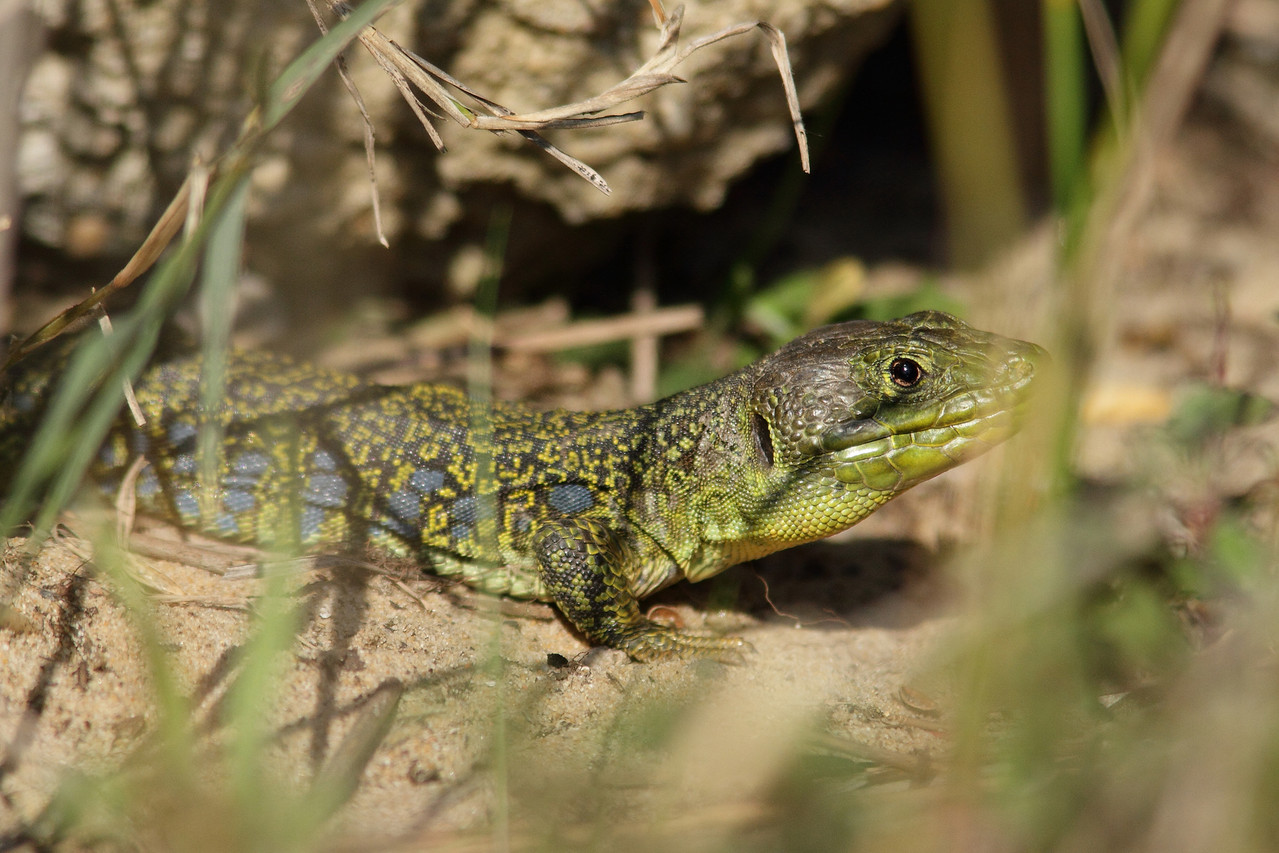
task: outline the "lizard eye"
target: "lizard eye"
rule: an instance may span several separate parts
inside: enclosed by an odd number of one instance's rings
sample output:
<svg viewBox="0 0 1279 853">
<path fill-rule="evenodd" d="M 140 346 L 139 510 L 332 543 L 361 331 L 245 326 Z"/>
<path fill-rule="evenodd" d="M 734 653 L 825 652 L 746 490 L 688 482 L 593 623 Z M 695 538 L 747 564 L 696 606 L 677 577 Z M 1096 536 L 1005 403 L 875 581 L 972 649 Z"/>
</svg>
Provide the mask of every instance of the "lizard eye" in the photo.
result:
<svg viewBox="0 0 1279 853">
<path fill-rule="evenodd" d="M 891 363 L 888 371 L 891 379 L 895 385 L 904 388 L 914 387 L 924 376 L 924 370 L 916 361 L 906 358 L 898 358 Z"/>
<path fill-rule="evenodd" d="M 754 413 L 752 420 L 754 437 L 757 449 L 767 465 L 771 467 L 774 463 L 774 449 L 768 423 L 760 414 Z"/>
</svg>

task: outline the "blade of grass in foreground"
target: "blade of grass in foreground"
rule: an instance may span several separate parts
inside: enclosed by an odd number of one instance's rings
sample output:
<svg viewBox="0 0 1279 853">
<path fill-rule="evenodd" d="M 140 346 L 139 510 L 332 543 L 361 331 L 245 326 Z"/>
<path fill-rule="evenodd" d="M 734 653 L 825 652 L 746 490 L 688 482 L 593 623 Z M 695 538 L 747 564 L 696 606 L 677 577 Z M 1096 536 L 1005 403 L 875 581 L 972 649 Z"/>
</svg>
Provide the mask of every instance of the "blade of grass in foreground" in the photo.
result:
<svg viewBox="0 0 1279 853">
<path fill-rule="evenodd" d="M 508 206 L 501 206 L 492 213 L 485 245 L 484 270 L 475 295 L 476 329 L 469 342 L 468 363 L 468 391 L 473 405 L 470 432 L 473 448 L 474 477 L 478 502 L 477 508 L 476 535 L 494 551 L 498 550 L 497 519 L 497 479 L 494 464 L 491 417 L 492 393 L 492 333 L 512 213 Z M 503 670 L 505 663 L 501 650 L 501 623 L 499 619 L 494 624 L 494 631 L 485 662 L 486 674 L 496 686 L 496 700 L 491 729 L 492 757 L 491 778 L 495 789 L 491 833 L 496 849 L 511 849 L 510 732 L 507 724 L 509 711 Z"/>
<path fill-rule="evenodd" d="M 244 132 L 222 160 L 224 164 L 210 191 L 200 224 L 174 253 L 162 261 L 143 290 L 137 307 L 115 323 L 116 333 L 107 340 L 87 335 L 60 381 L 46 417 L 19 466 L 9 494 L 0 510 L 0 531 L 6 535 L 37 508 L 29 549 L 37 548 L 59 512 L 72 496 L 120 408 L 123 380 L 136 378 L 154 349 L 162 324 L 189 289 L 200 253 L 238 193 L 250 169 L 251 157 L 262 137 L 279 123 L 340 51 L 395 0 L 369 0 L 289 64 L 268 92 L 266 101 L 246 120 Z"/>
<path fill-rule="evenodd" d="M 98 835 L 85 821 L 107 820 L 129 844 L 159 833 L 164 847 L 188 847 L 219 838 L 228 843 L 284 849 L 304 846 L 353 785 L 330 777 L 312 803 L 304 803 L 268 783 L 263 753 L 268 737 L 266 710 L 272 695 L 273 676 L 294 636 L 296 616 L 282 575 L 268 572 L 254 631 L 245 645 L 238 674 L 229 691 L 224 722 L 228 736 L 229 811 L 209 800 L 206 777 L 196 781 L 190 771 L 201 766 L 203 777 L 221 775 L 197 754 L 191 731 L 191 712 L 145 594 L 123 567 L 125 557 L 105 543 L 99 549 L 98 566 L 114 579 L 116 593 L 137 627 L 156 694 L 158 740 L 145 750 L 159 749 L 159 767 L 126 767 L 84 786 L 69 778 L 31 829 L 48 841 Z M 286 114 L 344 46 L 392 0 L 366 3 L 288 66 L 225 157 L 198 222 L 182 244 L 162 261 L 143 289 L 136 309 L 115 320 L 115 335 L 86 335 L 60 378 L 46 416 L 20 466 L 12 492 L 0 512 L 0 530 L 7 532 L 35 509 L 35 533 L 26 546 L 33 552 L 81 480 L 120 408 L 122 380 L 137 377 L 155 347 L 161 325 L 188 290 L 203 252 L 207 310 L 206 363 L 215 369 L 204 390 L 215 404 L 220 394 L 217 370 L 225 351 L 227 298 L 239 267 L 249 168 L 254 147 Z M 215 835 L 170 836 L 207 824 L 214 815 L 222 815 Z M 333 771 L 358 773 L 354 759 Z"/>
<path fill-rule="evenodd" d="M 1021 234 L 1027 219 L 1016 148 L 1012 114 L 1007 95 L 993 12 L 989 0 L 917 0 L 910 4 L 910 18 L 929 129 L 945 206 L 949 251 L 952 262 L 961 267 L 975 267 Z"/>
<path fill-rule="evenodd" d="M 1048 345 L 1064 378 L 1043 403 L 1050 412 L 1009 447 L 1015 469 L 1033 469 L 1047 458 L 1063 487 L 1047 498 L 1026 487 L 1004 493 L 1003 534 L 975 551 L 962 567 L 974 600 L 972 620 L 949 662 L 959 695 L 954 733 L 955 758 L 945 797 L 954 820 L 976 828 L 972 846 L 993 845 L 1015 849 L 1259 849 L 1249 844 L 1192 843 L 1171 847 L 1157 824 L 1189 830 L 1194 820 L 1172 816 L 1184 791 L 1167 791 L 1162 780 L 1182 763 L 1176 752 L 1189 747 L 1190 720 L 1208 717 L 1200 700 L 1164 704 L 1164 697 L 1185 687 L 1200 666 L 1175 606 L 1182 591 L 1163 576 L 1169 560 L 1155 535 L 1141 540 L 1139 528 L 1164 508 L 1145 495 L 1126 504 L 1118 501 L 1132 484 L 1122 477 L 1151 476 L 1137 465 L 1085 496 L 1073 481 L 1080 397 L 1100 343 L 1114 328 L 1116 266 L 1143 206 L 1140 172 L 1149 168 L 1154 139 L 1167 139 L 1172 102 L 1190 95 L 1195 77 L 1165 78 L 1147 68 L 1126 68 L 1127 80 L 1148 80 L 1130 115 L 1107 117 L 1095 140 L 1067 138 L 1071 127 L 1086 132 L 1077 114 L 1083 48 L 1073 7 L 1046 0 L 1046 14 L 1072 17 L 1047 21 L 1049 50 L 1076 54 L 1049 58 L 1050 103 L 1062 112 L 1050 125 L 1064 137 L 1050 145 L 1062 220 L 1057 299 Z M 1214 29 L 1184 25 L 1180 42 L 1162 42 L 1159 69 L 1170 59 L 1186 63 L 1205 56 Z M 1151 734 L 1181 728 L 1179 736 L 1160 743 L 1164 754 L 1152 762 Z M 1210 550 L 1195 557 L 1194 576 L 1222 558 Z M 1259 814 L 1241 810 L 1241 825 L 1257 828 Z M 1188 14 L 1209 5 L 1188 0 L 1180 8 Z M 1207 787 L 1187 777 L 1176 784 L 1198 791 Z M 1273 746 L 1253 744 L 1273 760 Z M 1141 446 L 1159 439 L 1142 434 Z"/>
<path fill-rule="evenodd" d="M 1045 54 L 1045 95 L 1047 110 L 1047 142 L 1054 206 L 1059 216 L 1069 216 L 1079 192 L 1085 189 L 1085 148 L 1087 137 L 1087 84 L 1082 24 L 1075 0 L 1044 0 L 1043 15 Z"/>
</svg>

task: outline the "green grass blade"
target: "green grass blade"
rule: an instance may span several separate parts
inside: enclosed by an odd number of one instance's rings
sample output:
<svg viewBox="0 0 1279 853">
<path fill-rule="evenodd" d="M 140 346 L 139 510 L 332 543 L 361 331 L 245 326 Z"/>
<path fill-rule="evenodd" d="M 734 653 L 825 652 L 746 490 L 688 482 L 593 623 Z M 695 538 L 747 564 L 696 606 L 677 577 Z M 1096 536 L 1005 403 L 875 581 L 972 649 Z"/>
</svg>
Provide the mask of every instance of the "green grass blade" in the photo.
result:
<svg viewBox="0 0 1279 853">
<path fill-rule="evenodd" d="M 1027 219 L 1011 107 L 1008 101 L 993 12 L 989 0 L 916 0 L 910 5 L 912 29 L 930 136 L 943 195 L 951 258 L 959 266 L 976 266 L 1021 234 Z"/>
<path fill-rule="evenodd" d="M 292 109 L 333 61 L 362 30 L 371 24 L 397 0 L 368 0 L 331 28 L 325 36 L 313 44 L 288 66 L 271 86 L 261 107 L 261 123 L 258 129 L 264 133 L 275 127 Z"/>
<path fill-rule="evenodd" d="M 340 51 L 395 0 L 370 0 L 290 63 L 271 87 L 261 110 L 263 117 L 256 134 L 240 139 L 226 155 L 227 167 L 211 189 L 200 226 L 177 251 L 161 262 L 144 289 L 136 309 L 117 323 L 113 343 L 94 343 L 76 353 L 53 399 L 45 420 L 20 464 L 10 492 L 0 510 L 0 531 L 9 532 L 31 515 L 38 501 L 43 505 L 33 524 L 38 534 L 31 540 L 34 548 L 75 491 L 121 406 L 123 379 L 136 377 L 155 347 L 161 324 L 186 292 L 194 276 L 197 257 L 229 205 L 238 206 L 251 153 L 261 135 L 275 126 L 293 107 Z M 232 212 L 232 218 L 242 220 L 243 212 Z"/>
<path fill-rule="evenodd" d="M 1054 205 L 1059 215 L 1067 215 L 1077 195 L 1086 188 L 1083 183 L 1086 179 L 1085 156 L 1087 93 L 1086 72 L 1084 58 L 1086 54 L 1081 19 L 1074 0 L 1043 0 L 1043 17 L 1045 56 L 1045 74 L 1049 167 Z"/>
<path fill-rule="evenodd" d="M 199 498 L 205 517 L 214 517 L 218 475 L 222 462 L 221 443 L 224 432 L 220 415 L 226 386 L 226 369 L 232 317 L 232 299 L 241 261 L 249 182 L 247 177 L 240 180 L 231 191 L 225 214 L 218 219 L 210 233 L 209 244 L 204 260 L 199 302 L 203 333 L 198 444 L 197 457 L 199 461 Z"/>
<path fill-rule="evenodd" d="M 259 840 L 263 849 L 280 849 L 288 837 L 300 838 L 303 834 L 296 824 L 300 814 L 294 799 L 280 796 L 267 770 L 271 728 L 269 711 L 275 685 L 299 626 L 296 598 L 289 589 L 287 569 L 267 564 L 264 568 L 265 580 L 261 595 L 255 600 L 254 630 L 244 645 L 240 670 L 228 693 L 224 722 L 228 738 L 227 766 L 231 793 L 246 837 Z"/>
<path fill-rule="evenodd" d="M 1143 89 L 1159 55 L 1169 23 L 1180 5 L 1180 0 L 1133 0 L 1128 11 L 1127 18 L 1122 37 L 1122 51 L 1125 70 L 1129 85 L 1135 92 Z"/>
</svg>

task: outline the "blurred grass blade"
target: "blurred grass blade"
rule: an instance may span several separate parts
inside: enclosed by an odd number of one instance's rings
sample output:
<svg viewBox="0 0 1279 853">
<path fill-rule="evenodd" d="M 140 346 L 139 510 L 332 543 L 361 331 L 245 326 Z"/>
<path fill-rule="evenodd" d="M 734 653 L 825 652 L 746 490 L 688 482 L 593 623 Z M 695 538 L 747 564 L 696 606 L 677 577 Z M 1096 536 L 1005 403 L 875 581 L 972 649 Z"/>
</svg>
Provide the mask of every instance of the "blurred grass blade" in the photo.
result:
<svg viewBox="0 0 1279 853">
<path fill-rule="evenodd" d="M 197 418 L 198 431 L 199 499 L 205 517 L 215 517 L 216 509 L 212 504 L 216 499 L 218 472 L 222 463 L 221 442 L 223 434 L 221 414 L 226 383 L 226 367 L 232 319 L 232 301 L 241 261 L 249 182 L 246 176 L 233 187 L 224 215 L 213 225 L 204 259 L 199 301 L 202 332 L 202 364 L 200 382 L 200 414 Z"/>
<path fill-rule="evenodd" d="M 942 191 L 951 260 L 959 266 L 976 266 L 1021 234 L 1027 219 L 1013 125 L 995 29 L 994 17 L 989 0 L 916 0 L 910 5 L 912 30 L 930 135 Z"/>
<path fill-rule="evenodd" d="M 98 555 L 95 561 L 113 580 L 112 591 L 123 606 L 137 635 L 144 653 L 152 691 L 155 697 L 157 740 L 155 756 L 163 763 L 165 776 L 178 788 L 195 786 L 191 758 L 195 751 L 191 703 L 170 660 L 165 632 L 158 625 L 147 591 L 129 571 L 127 565 L 130 555 L 112 543 L 102 543 L 95 547 Z"/>
<path fill-rule="evenodd" d="M 331 815 L 348 800 L 357 788 L 361 776 L 373 754 L 389 732 L 404 691 L 403 682 L 393 678 L 382 683 L 365 701 L 359 716 L 313 783 L 308 800 L 314 812 L 313 818 L 316 825 Z"/>
<path fill-rule="evenodd" d="M 468 391 L 472 401 L 471 435 L 474 439 L 473 461 L 477 500 L 476 537 L 488 548 L 497 548 L 498 487 L 493 443 L 492 402 L 492 354 L 493 328 L 513 212 L 509 205 L 500 205 L 491 212 L 485 245 L 483 274 L 474 297 L 476 320 L 468 351 Z M 498 849 L 510 849 L 511 792 L 510 787 L 510 736 L 508 725 L 500 623 L 496 621 L 484 667 L 498 690 L 490 732 L 493 793 L 491 838 Z"/>
<path fill-rule="evenodd" d="M 1054 205 L 1059 216 L 1068 216 L 1079 194 L 1086 190 L 1085 157 L 1087 86 L 1081 18 L 1074 0 L 1043 0 L 1043 17 L 1045 58 L 1045 76 L 1049 167 Z"/>
<path fill-rule="evenodd" d="M 313 44 L 286 68 L 268 90 L 265 102 L 260 106 L 261 124 L 256 129 L 261 133 L 269 132 L 297 103 L 348 44 L 398 0 L 369 0 L 357 8 L 348 9 L 346 15 L 330 28 L 329 32 Z"/>
<path fill-rule="evenodd" d="M 81 342 L 62 377 L 46 415 L 18 469 L 12 490 L 0 511 L 0 531 L 7 532 L 29 515 L 37 499 L 44 498 L 34 521 L 35 534 L 27 547 L 36 548 L 62 507 L 69 501 L 117 415 L 123 400 L 122 380 L 136 378 L 155 346 L 163 317 L 190 284 L 194 268 L 195 250 L 190 244 L 167 262 L 144 293 L 143 301 L 133 313 L 115 324 L 116 333 L 108 338 L 92 336 Z M 48 483 L 48 492 L 40 495 Z"/>
<path fill-rule="evenodd" d="M 116 334 L 109 339 L 87 338 L 73 357 L 54 394 L 46 417 L 20 465 L 10 494 L 0 509 L 0 530 L 7 533 L 28 516 L 43 493 L 42 507 L 34 523 L 36 532 L 28 547 L 34 548 L 74 492 L 120 408 L 122 381 L 135 379 L 155 347 L 161 325 L 190 286 L 197 261 L 211 230 L 241 191 L 256 142 L 287 114 L 343 47 L 395 0 L 370 0 L 291 62 L 270 89 L 265 103 L 258 108 L 263 121 L 255 126 L 252 118 L 246 122 L 246 131 L 222 159 L 222 174 L 211 188 L 200 225 L 184 244 L 157 269 L 132 312 L 116 322 Z M 187 216 L 189 184 L 185 184 L 144 245 L 147 252 L 130 263 L 120 275 L 140 273 L 168 243 Z"/>
<path fill-rule="evenodd" d="M 13 365 L 39 347 L 51 341 L 67 329 L 92 316 L 95 309 L 114 293 L 130 284 L 155 263 L 186 221 L 191 191 L 191 178 L 188 177 L 142 244 L 120 272 L 104 287 L 96 291 L 88 298 L 65 310 L 11 349 L 0 371 L 0 377 Z"/>
<path fill-rule="evenodd" d="M 1120 136 L 1124 135 L 1130 120 L 1130 93 L 1125 85 L 1120 52 L 1111 20 L 1101 0 L 1078 0 L 1091 56 L 1105 93 L 1109 112 Z"/>
<path fill-rule="evenodd" d="M 1127 11 L 1127 21 L 1122 38 L 1122 53 L 1125 73 L 1130 87 L 1135 91 L 1142 91 L 1164 44 L 1165 36 L 1170 22 L 1182 4 L 1180 0 L 1133 0 Z"/>
<path fill-rule="evenodd" d="M 0 370 L 0 374 L 31 352 L 87 318 L 114 293 L 130 284 L 155 263 L 188 218 L 188 204 L 191 198 L 191 181 L 187 178 L 148 236 L 123 269 L 104 287 L 96 291 L 88 298 L 62 312 L 11 350 Z M 269 89 L 266 102 L 252 115 L 263 115 L 261 125 L 254 126 L 252 119 L 246 124 L 259 134 L 269 131 L 291 110 L 333 59 L 358 35 L 360 29 L 373 21 L 396 0 L 370 0 L 291 63 Z M 249 153 L 237 144 L 229 154 Z M 217 175 L 216 163 L 210 173 Z"/>
<path fill-rule="evenodd" d="M 282 564 L 263 564 L 264 582 L 261 593 L 255 600 L 254 628 L 244 647 L 239 673 L 228 690 L 224 723 L 228 737 L 227 767 L 232 795 L 248 836 L 258 838 L 278 838 L 279 833 L 271 830 L 287 830 L 290 835 L 299 828 L 288 824 L 299 816 L 294 809 L 280 810 L 280 798 L 271 794 L 273 782 L 265 770 L 271 729 L 270 700 L 278 694 L 274 688 L 299 626 L 297 600 L 289 588 L 289 572 Z"/>
<path fill-rule="evenodd" d="M 497 485 L 493 449 L 493 428 L 490 412 L 492 400 L 492 360 L 493 328 L 506 248 L 508 243 L 512 213 L 510 206 L 501 206 L 492 213 L 485 245 L 484 268 L 475 296 L 476 323 L 469 343 L 467 384 L 470 397 L 477 404 L 473 410 L 471 430 L 477 499 L 476 537 L 487 548 L 497 549 Z"/>
</svg>

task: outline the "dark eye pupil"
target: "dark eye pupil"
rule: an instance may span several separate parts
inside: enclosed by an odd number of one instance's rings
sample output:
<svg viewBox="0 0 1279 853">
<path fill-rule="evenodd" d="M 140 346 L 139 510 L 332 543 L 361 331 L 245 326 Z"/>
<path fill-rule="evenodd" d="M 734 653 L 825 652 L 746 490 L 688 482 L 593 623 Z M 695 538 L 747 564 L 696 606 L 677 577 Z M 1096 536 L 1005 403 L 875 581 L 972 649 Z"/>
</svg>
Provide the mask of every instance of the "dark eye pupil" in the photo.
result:
<svg viewBox="0 0 1279 853">
<path fill-rule="evenodd" d="M 910 359 L 901 358 L 893 361 L 889 368 L 889 372 L 893 382 L 900 387 L 911 387 L 918 383 L 923 375 L 923 371 L 918 363 Z"/>
</svg>

